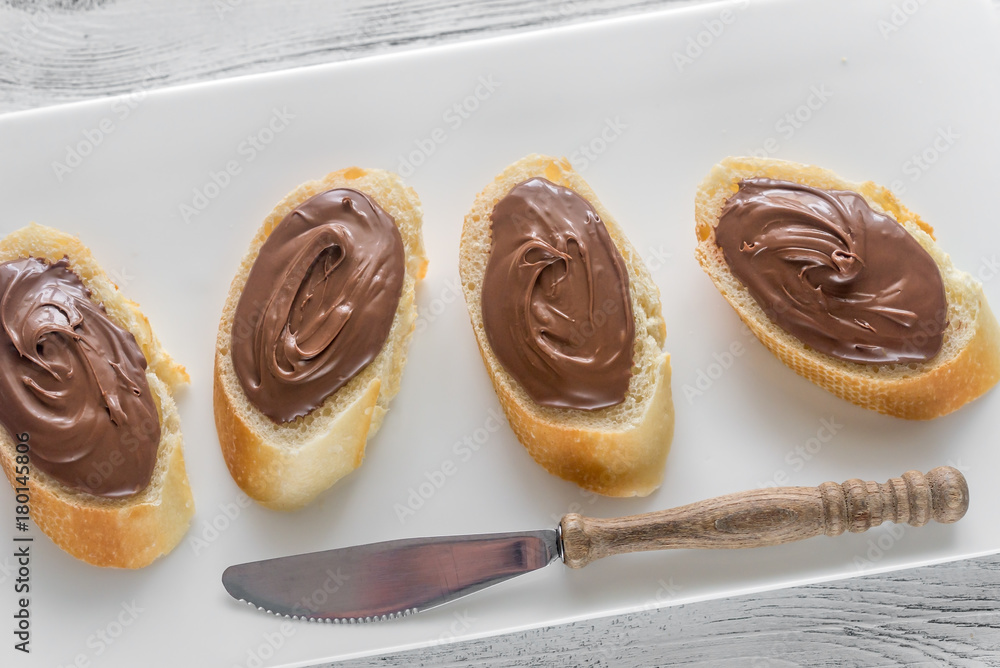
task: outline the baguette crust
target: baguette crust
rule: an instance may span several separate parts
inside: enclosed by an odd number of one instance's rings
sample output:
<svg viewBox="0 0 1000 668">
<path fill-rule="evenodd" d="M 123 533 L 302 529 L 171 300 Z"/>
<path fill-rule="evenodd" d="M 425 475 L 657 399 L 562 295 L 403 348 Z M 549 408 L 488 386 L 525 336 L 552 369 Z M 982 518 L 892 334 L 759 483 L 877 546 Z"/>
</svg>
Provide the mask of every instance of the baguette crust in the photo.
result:
<svg viewBox="0 0 1000 668">
<path fill-rule="evenodd" d="M 871 182 L 855 183 L 844 180 L 826 169 L 773 159 L 730 157 L 715 166 L 699 187 L 696 203 L 697 260 L 721 293 L 759 340 L 788 367 L 826 390 L 857 405 L 881 413 L 907 419 L 931 419 L 948 414 L 989 391 L 1000 379 L 1000 328 L 984 296 L 981 285 L 969 275 L 954 268 L 950 259 L 935 243 L 931 227 L 899 202 L 889 190 Z M 763 177 L 828 189 L 850 190 L 861 194 L 872 208 L 894 218 L 928 251 L 940 270 L 946 288 L 949 324 L 945 331 L 942 351 L 933 359 L 923 364 L 870 366 L 841 361 L 811 349 L 772 323 L 738 280 L 731 273 L 715 240 L 715 230 L 724 202 L 737 190 L 740 179 Z"/>
<path fill-rule="evenodd" d="M 0 263 L 30 256 L 55 262 L 67 256 L 72 269 L 92 292 L 92 300 L 103 304 L 110 320 L 133 334 L 147 361 L 147 380 L 157 408 L 161 425 L 161 435 L 153 477 L 148 487 L 133 497 L 121 499 L 107 499 L 71 489 L 39 470 L 32 469 L 29 481 L 31 519 L 61 548 L 78 559 L 97 566 L 139 569 L 172 550 L 186 533 L 195 508 L 184 465 L 179 417 L 171 392 L 190 381 L 184 367 L 174 362 L 162 348 L 137 304 L 125 298 L 97 263 L 89 249 L 75 237 L 37 224 L 32 224 L 0 240 Z M 0 462 L 9 481 L 15 484 L 15 442 L 6 431 L 0 428 Z"/>
<path fill-rule="evenodd" d="M 277 510 L 292 510 L 302 507 L 362 463 L 368 438 L 378 431 L 391 399 L 398 391 L 408 344 L 416 323 L 415 285 L 426 273 L 427 262 L 421 235 L 421 211 L 418 196 L 394 174 L 383 170 L 351 167 L 303 184 L 287 195 L 269 214 L 255 236 L 231 286 L 217 337 L 213 393 L 216 425 L 222 452 L 232 477 L 249 496 L 265 506 Z M 357 189 L 370 197 L 392 216 L 401 232 L 405 253 L 406 272 L 403 289 L 388 339 L 376 359 L 308 415 L 281 425 L 275 424 L 248 401 L 236 377 L 230 352 L 233 317 L 246 279 L 264 241 L 289 212 L 316 194 L 339 187 Z"/>
<path fill-rule="evenodd" d="M 531 154 L 507 168 L 479 194 L 465 219 L 461 243 L 460 273 L 465 298 L 481 355 L 511 428 L 532 457 L 551 473 L 596 493 L 614 497 L 646 496 L 660 485 L 673 434 L 674 413 L 670 384 L 670 355 L 663 350 L 666 332 L 660 306 L 659 291 L 637 252 L 594 192 L 566 160 Z M 481 288 L 491 250 L 490 215 L 496 203 L 518 184 L 537 175 L 569 188 L 589 202 L 602 219 L 628 270 L 631 300 L 635 323 L 634 371 L 624 403 L 595 411 L 544 407 L 535 403 L 499 363 L 486 338 L 481 309 Z"/>
</svg>

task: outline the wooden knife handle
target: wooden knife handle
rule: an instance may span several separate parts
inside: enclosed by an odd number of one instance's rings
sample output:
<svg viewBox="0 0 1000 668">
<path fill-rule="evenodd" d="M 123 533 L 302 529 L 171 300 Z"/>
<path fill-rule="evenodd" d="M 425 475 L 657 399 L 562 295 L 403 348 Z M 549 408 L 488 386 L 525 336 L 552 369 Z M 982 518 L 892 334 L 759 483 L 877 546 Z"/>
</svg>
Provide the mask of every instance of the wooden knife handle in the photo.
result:
<svg viewBox="0 0 1000 668">
<path fill-rule="evenodd" d="M 611 555 L 639 551 L 681 548 L 745 548 L 775 545 L 821 535 L 836 536 L 847 530 L 858 533 L 887 521 L 921 527 L 931 519 L 944 523 L 956 522 L 966 514 L 969 501 L 968 487 L 964 476 L 953 467 L 938 467 L 925 474 L 912 470 L 883 484 L 853 479 L 841 484 L 826 482 L 817 487 L 793 487 L 758 489 L 724 496 L 668 510 L 612 519 L 587 518 L 575 513 L 565 515 L 561 521 L 564 562 L 571 567 L 580 568 L 595 560 Z"/>
</svg>

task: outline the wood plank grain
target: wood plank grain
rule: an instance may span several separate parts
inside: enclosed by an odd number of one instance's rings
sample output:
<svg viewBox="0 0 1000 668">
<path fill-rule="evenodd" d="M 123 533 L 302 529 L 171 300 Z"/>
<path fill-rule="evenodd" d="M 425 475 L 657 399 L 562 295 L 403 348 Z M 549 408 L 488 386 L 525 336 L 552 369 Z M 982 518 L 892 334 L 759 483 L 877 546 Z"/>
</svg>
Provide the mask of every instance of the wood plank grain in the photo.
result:
<svg viewBox="0 0 1000 668">
<path fill-rule="evenodd" d="M 755 668 L 803 666 L 1000 666 L 1000 560 L 995 556 L 902 571 L 612 617 L 342 663 L 359 668 L 382 666 L 488 666 L 506 668 L 546 665 L 585 666 L 745 666 Z"/>
<path fill-rule="evenodd" d="M 245 0 L 182 0 L 154 2 L 148 0 L 27 2 L 7 0 L 0 15 L 0 113 L 145 89 L 338 61 L 391 51 L 559 25 L 675 5 L 685 0 L 565 0 L 561 2 L 535 2 L 531 0 L 489 0 L 477 3 L 448 0 L 333 1 L 303 0 L 268 2 Z"/>
</svg>

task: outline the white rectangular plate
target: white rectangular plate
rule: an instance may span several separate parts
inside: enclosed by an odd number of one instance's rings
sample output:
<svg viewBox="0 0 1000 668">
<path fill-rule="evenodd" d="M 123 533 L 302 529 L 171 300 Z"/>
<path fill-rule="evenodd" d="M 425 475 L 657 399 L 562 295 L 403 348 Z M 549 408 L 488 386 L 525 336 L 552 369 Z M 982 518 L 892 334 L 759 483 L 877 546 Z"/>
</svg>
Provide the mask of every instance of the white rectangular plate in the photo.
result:
<svg viewBox="0 0 1000 668">
<path fill-rule="evenodd" d="M 172 554 L 138 573 L 96 569 L 66 556 L 36 530 L 31 575 L 32 655 L 12 651 L 13 561 L 0 556 L 2 655 L 20 665 L 203 666 L 294 666 L 575 620 L 1000 551 L 993 509 L 1000 507 L 997 391 L 948 417 L 927 423 L 907 422 L 860 410 L 794 375 L 748 335 L 693 259 L 693 197 L 697 184 L 716 160 L 753 151 L 829 167 L 848 178 L 889 184 L 932 225 L 958 266 L 981 277 L 993 306 L 1000 306 L 1000 229 L 993 199 L 1000 176 L 1000 99 L 995 14 L 987 2 L 933 3 L 815 0 L 720 3 L 562 29 L 9 115 L 0 118 L 0 231 L 7 233 L 33 220 L 78 234 L 131 298 L 139 301 L 168 350 L 190 370 L 193 385 L 179 396 L 188 470 L 198 509 L 190 533 Z M 400 391 L 361 468 L 300 513 L 278 514 L 246 502 L 225 468 L 215 436 L 211 396 L 213 348 L 221 307 L 235 269 L 262 217 L 295 185 L 352 164 L 400 170 L 423 199 L 430 270 L 418 294 L 421 316 Z M 479 357 L 457 282 L 457 249 L 463 216 L 475 196 L 504 166 L 531 152 L 570 156 L 641 251 L 662 291 L 678 423 L 662 489 L 645 499 L 595 498 L 541 470 L 496 417 L 500 409 Z M 222 569 L 233 563 L 401 537 L 553 527 L 565 511 L 611 516 L 661 509 L 770 483 L 810 485 L 856 477 L 878 480 L 947 463 L 965 470 L 972 492 L 971 511 L 959 525 L 888 529 L 751 551 L 649 553 L 608 559 L 578 572 L 556 565 L 451 605 L 400 622 L 346 627 L 287 622 L 231 600 L 220 585 Z M 14 495 L 2 485 L 3 540 L 13 538 Z"/>
</svg>

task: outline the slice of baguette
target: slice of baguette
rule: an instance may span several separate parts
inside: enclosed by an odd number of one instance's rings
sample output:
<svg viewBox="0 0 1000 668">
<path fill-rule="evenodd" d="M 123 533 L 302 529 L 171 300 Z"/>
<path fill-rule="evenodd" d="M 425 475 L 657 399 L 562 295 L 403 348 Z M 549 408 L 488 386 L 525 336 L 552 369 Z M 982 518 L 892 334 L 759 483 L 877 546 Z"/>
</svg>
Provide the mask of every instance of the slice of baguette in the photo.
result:
<svg viewBox="0 0 1000 668">
<path fill-rule="evenodd" d="M 67 256 L 71 268 L 91 291 L 93 302 L 103 303 L 109 320 L 133 334 L 147 361 L 147 380 L 157 408 L 161 425 L 161 438 L 151 482 L 144 490 L 129 498 L 103 498 L 72 489 L 34 467 L 30 471 L 29 487 L 31 520 L 62 549 L 78 559 L 97 566 L 139 569 L 172 550 L 186 533 L 195 508 L 185 470 L 179 417 L 171 392 L 190 381 L 187 372 L 164 351 L 137 304 L 124 297 L 98 264 L 89 249 L 74 236 L 34 223 L 9 235 L 0 242 L 0 263 L 31 256 L 53 263 Z M 15 446 L 12 436 L 0 428 L 0 462 L 8 479 L 14 486 Z"/>
<path fill-rule="evenodd" d="M 641 259 L 607 209 L 567 160 L 531 154 L 508 167 L 479 194 L 465 219 L 461 241 L 459 266 L 465 299 L 482 358 L 511 427 L 533 458 L 551 473 L 602 495 L 621 497 L 646 496 L 660 485 L 673 434 L 674 414 L 670 383 L 670 355 L 664 351 L 666 333 L 661 311 L 659 291 Z M 535 176 L 572 189 L 590 203 L 599 215 L 627 266 L 635 328 L 633 371 L 624 403 L 594 411 L 547 407 L 536 404 L 501 365 L 490 347 L 483 325 L 481 293 L 487 263 L 491 253 L 491 214 L 494 207 L 514 186 Z"/>
<path fill-rule="evenodd" d="M 774 159 L 729 157 L 714 167 L 699 187 L 696 200 L 696 258 L 715 285 L 761 342 L 793 371 L 838 396 L 865 408 L 906 419 L 932 419 L 949 413 L 987 392 L 1000 378 L 1000 328 L 986 300 L 980 283 L 954 267 L 950 257 L 935 244 L 933 229 L 918 216 L 903 206 L 889 190 L 871 182 L 857 183 L 846 181 L 826 169 Z M 861 194 L 874 210 L 890 216 L 902 225 L 932 257 L 943 277 L 948 305 L 948 322 L 941 351 L 930 361 L 917 364 L 866 365 L 842 361 L 813 350 L 770 321 L 744 286 L 732 275 L 715 240 L 715 229 L 724 203 L 737 191 L 740 179 L 763 177 L 827 189 L 850 190 Z"/>
<path fill-rule="evenodd" d="M 215 420 L 223 455 L 234 481 L 253 499 L 271 509 L 290 510 L 302 507 L 362 463 L 368 438 L 378 431 L 391 399 L 397 394 L 408 345 L 416 321 L 415 290 L 417 282 L 425 276 L 427 264 L 421 232 L 422 214 L 419 199 L 413 189 L 406 187 L 396 174 L 382 170 L 351 167 L 303 184 L 287 195 L 268 215 L 254 237 L 234 279 L 225 304 L 216 343 L 214 395 Z M 389 336 L 377 357 L 311 413 L 284 424 L 276 424 L 248 401 L 235 372 L 230 349 L 233 318 L 246 281 L 263 243 L 287 214 L 312 196 L 336 188 L 350 188 L 364 193 L 391 215 L 400 231 L 404 247 L 406 268 L 403 288 Z"/>
</svg>

